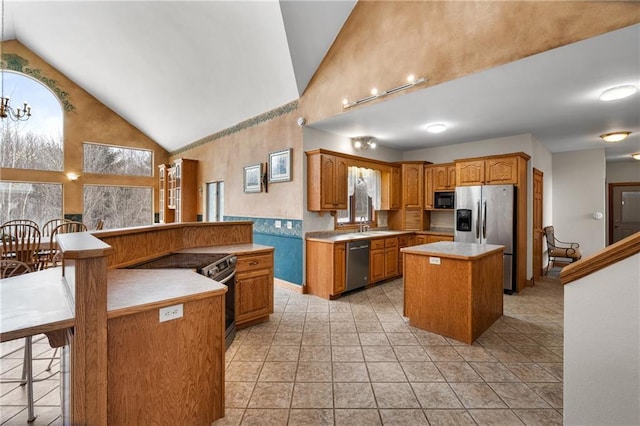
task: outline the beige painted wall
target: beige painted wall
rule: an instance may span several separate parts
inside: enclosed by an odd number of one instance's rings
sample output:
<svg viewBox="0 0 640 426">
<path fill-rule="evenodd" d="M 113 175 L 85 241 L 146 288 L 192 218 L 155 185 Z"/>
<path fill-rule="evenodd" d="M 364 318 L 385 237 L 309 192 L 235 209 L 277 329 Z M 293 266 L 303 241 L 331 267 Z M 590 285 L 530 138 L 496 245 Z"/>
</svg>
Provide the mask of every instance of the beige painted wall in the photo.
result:
<svg viewBox="0 0 640 426">
<path fill-rule="evenodd" d="M 18 41 L 13 40 L 2 43 L 3 54 L 15 54 L 28 61 L 28 67 L 40 71 L 43 78 L 55 80 L 55 85 L 61 90 L 68 93 L 68 100 L 76 109 L 72 111 L 63 111 L 64 127 L 64 170 L 60 172 L 52 172 L 9 169 L 0 169 L 0 178 L 7 181 L 50 182 L 63 184 L 63 214 L 83 214 L 83 192 L 82 188 L 84 184 L 142 186 L 154 186 L 154 211 L 157 211 L 157 184 L 155 175 L 156 165 L 167 161 L 168 157 L 167 151 L 69 79 L 32 52 Z M 148 149 L 154 151 L 154 177 L 113 176 L 83 173 L 83 141 Z M 68 172 L 80 173 L 80 178 L 75 182 L 70 182 L 66 176 Z M 35 107 L 33 114 L 37 114 Z"/>
</svg>

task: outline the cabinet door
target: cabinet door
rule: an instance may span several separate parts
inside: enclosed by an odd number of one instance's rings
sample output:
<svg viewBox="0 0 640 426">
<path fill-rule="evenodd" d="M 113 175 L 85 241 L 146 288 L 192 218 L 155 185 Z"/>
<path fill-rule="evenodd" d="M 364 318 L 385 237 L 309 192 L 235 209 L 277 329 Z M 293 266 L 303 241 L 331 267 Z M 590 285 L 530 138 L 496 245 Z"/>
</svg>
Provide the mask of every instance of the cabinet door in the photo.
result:
<svg viewBox="0 0 640 426">
<path fill-rule="evenodd" d="M 424 168 L 422 164 L 403 164 L 402 170 L 403 186 L 403 207 L 423 208 L 423 170 Z"/>
<path fill-rule="evenodd" d="M 484 160 L 479 160 L 475 161 L 465 161 L 456 163 L 457 186 L 461 186 L 480 185 L 484 183 L 485 175 Z"/>
<path fill-rule="evenodd" d="M 518 157 L 508 157 L 506 158 L 497 158 L 485 160 L 485 183 L 490 184 L 517 184 L 518 176 Z"/>
<path fill-rule="evenodd" d="M 432 168 L 433 170 L 433 187 L 434 191 L 445 191 L 449 189 L 449 166 L 437 166 Z"/>
<path fill-rule="evenodd" d="M 345 291 L 346 277 L 346 262 L 345 258 L 346 254 L 345 244 L 344 243 L 340 244 L 336 244 L 334 247 L 334 275 L 333 294 L 339 294 Z"/>
<path fill-rule="evenodd" d="M 394 277 L 398 275 L 398 247 L 386 247 L 385 250 L 385 278 L 389 278 Z"/>
<path fill-rule="evenodd" d="M 454 164 L 447 167 L 448 181 L 448 189 L 451 190 L 455 189 L 456 185 L 456 181 L 457 177 L 456 176 L 456 168 L 455 164 Z"/>
<path fill-rule="evenodd" d="M 321 205 L 322 209 L 334 210 L 347 208 L 347 200 L 348 196 L 347 187 L 347 164 L 344 159 L 337 157 L 323 154 L 321 157 L 321 180 L 320 184 L 321 192 Z"/>
<path fill-rule="evenodd" d="M 238 274 L 236 278 L 235 301 L 236 323 L 239 324 L 257 318 L 269 315 L 272 311 L 273 305 L 273 288 L 272 284 L 273 280 L 269 270 L 258 270 L 254 271 Z"/>
<path fill-rule="evenodd" d="M 391 170 L 391 175 L 390 198 L 390 209 L 399 209 L 401 206 L 401 172 L 400 168 L 392 167 Z"/>
<path fill-rule="evenodd" d="M 372 283 L 380 281 L 385 278 L 385 249 L 378 249 L 370 251 L 370 271 L 369 282 Z"/>
<path fill-rule="evenodd" d="M 415 238 L 415 245 L 422 245 L 427 243 L 427 235 L 416 235 Z"/>
<path fill-rule="evenodd" d="M 425 189 L 424 208 L 426 209 L 434 209 L 434 167 L 425 167 L 424 176 L 424 185 Z"/>
</svg>

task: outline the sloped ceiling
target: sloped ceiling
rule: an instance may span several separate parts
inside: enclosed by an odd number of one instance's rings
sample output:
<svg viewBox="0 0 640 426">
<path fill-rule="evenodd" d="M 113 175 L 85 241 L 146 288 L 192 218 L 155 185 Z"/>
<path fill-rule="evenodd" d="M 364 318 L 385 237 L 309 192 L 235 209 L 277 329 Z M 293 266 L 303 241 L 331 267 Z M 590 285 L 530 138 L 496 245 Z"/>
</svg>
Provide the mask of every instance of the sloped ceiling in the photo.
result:
<svg viewBox="0 0 640 426">
<path fill-rule="evenodd" d="M 16 39 L 37 54 L 169 151 L 173 151 L 204 137 L 299 98 L 350 12 L 355 0 L 334 2 L 220 1 L 133 1 L 127 2 L 103 1 L 6 1 L 4 39 Z"/>
</svg>

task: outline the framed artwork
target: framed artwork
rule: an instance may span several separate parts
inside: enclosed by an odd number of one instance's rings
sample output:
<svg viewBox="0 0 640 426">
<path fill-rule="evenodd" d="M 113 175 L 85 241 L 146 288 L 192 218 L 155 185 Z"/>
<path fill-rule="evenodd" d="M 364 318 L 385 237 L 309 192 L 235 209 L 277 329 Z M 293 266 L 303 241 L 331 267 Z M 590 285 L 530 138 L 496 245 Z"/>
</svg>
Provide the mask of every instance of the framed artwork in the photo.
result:
<svg viewBox="0 0 640 426">
<path fill-rule="evenodd" d="M 262 163 L 246 166 L 244 168 L 244 185 L 243 185 L 245 193 L 255 193 L 262 192 Z"/>
<path fill-rule="evenodd" d="M 269 183 L 291 181 L 291 148 L 269 153 Z"/>
</svg>

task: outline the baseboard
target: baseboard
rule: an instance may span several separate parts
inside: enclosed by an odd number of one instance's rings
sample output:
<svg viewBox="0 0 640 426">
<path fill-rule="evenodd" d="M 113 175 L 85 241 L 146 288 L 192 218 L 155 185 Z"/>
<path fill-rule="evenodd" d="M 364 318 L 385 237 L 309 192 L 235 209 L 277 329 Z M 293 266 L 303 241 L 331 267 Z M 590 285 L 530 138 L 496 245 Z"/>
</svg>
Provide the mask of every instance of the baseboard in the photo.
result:
<svg viewBox="0 0 640 426">
<path fill-rule="evenodd" d="M 305 289 L 303 286 L 286 281 L 281 279 L 275 278 L 274 279 L 274 284 L 282 288 L 284 288 L 300 294 L 305 294 Z"/>
</svg>

